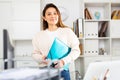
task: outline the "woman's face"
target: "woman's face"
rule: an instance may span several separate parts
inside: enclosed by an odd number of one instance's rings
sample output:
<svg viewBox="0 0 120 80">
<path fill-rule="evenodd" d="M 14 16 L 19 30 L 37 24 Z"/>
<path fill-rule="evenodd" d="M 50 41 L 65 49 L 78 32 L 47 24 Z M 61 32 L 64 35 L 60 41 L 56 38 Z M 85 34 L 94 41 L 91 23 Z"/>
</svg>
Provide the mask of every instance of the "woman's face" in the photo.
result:
<svg viewBox="0 0 120 80">
<path fill-rule="evenodd" d="M 47 9 L 45 13 L 44 20 L 48 22 L 48 25 L 56 25 L 58 21 L 58 14 L 55 8 L 51 7 Z"/>
</svg>

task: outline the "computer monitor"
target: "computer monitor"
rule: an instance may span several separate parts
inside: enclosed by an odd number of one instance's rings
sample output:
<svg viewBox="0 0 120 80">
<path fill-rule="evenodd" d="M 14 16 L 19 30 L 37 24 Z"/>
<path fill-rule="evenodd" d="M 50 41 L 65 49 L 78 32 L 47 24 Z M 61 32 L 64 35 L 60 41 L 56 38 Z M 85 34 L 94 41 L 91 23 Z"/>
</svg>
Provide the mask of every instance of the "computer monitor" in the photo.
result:
<svg viewBox="0 0 120 80">
<path fill-rule="evenodd" d="M 90 63 L 86 72 L 83 80 L 120 80 L 120 60 L 116 60 L 118 61 L 111 61 L 97 62 Z M 105 79 L 106 78 L 108 79 Z"/>
<path fill-rule="evenodd" d="M 8 29 L 3 29 L 3 53 L 4 65 L 4 69 L 14 68 L 14 61 L 12 60 L 14 57 L 14 48 L 11 43 L 10 40 L 9 34 L 7 30 Z"/>
</svg>

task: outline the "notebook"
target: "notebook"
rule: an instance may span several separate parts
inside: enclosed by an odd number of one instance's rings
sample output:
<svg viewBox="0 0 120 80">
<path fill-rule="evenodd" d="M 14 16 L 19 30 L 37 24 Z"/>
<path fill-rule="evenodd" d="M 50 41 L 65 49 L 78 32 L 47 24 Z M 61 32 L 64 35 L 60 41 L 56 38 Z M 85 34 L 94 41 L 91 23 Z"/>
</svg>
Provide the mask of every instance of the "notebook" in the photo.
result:
<svg viewBox="0 0 120 80">
<path fill-rule="evenodd" d="M 63 42 L 57 38 L 55 38 L 53 42 L 51 47 L 47 56 L 47 58 L 52 60 L 56 59 L 60 59 L 66 56 L 70 53 L 71 49 L 70 47 L 69 47 Z"/>
</svg>

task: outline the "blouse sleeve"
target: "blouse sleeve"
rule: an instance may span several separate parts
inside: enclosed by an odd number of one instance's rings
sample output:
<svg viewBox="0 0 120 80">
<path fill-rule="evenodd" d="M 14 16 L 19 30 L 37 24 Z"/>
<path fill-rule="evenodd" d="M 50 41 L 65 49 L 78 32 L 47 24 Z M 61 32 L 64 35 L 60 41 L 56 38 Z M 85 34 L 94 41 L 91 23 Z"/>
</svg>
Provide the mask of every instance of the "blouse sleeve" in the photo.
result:
<svg viewBox="0 0 120 80">
<path fill-rule="evenodd" d="M 41 63 L 42 58 L 42 54 L 41 56 L 40 51 L 38 47 L 37 36 L 35 36 L 32 40 L 33 49 L 32 56 L 35 61 L 39 63 Z"/>
<path fill-rule="evenodd" d="M 80 53 L 79 45 L 79 41 L 77 37 L 74 32 L 70 29 L 69 28 L 67 32 L 69 32 L 68 37 L 68 44 L 70 44 L 71 50 L 70 54 L 62 59 L 63 60 L 65 64 L 70 63 L 72 61 L 73 61 L 79 57 Z"/>
</svg>

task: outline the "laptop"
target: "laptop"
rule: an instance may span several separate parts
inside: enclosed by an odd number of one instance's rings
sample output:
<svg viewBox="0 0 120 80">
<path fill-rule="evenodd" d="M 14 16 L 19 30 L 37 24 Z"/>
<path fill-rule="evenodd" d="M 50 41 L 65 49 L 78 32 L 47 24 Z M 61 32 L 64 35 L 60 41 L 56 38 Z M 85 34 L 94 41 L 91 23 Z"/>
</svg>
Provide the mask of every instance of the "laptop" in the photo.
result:
<svg viewBox="0 0 120 80">
<path fill-rule="evenodd" d="M 120 60 L 116 61 L 110 61 L 98 62 L 94 62 L 90 63 L 83 79 L 84 80 L 120 80 Z"/>
</svg>

